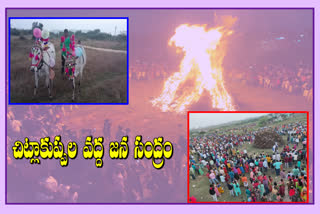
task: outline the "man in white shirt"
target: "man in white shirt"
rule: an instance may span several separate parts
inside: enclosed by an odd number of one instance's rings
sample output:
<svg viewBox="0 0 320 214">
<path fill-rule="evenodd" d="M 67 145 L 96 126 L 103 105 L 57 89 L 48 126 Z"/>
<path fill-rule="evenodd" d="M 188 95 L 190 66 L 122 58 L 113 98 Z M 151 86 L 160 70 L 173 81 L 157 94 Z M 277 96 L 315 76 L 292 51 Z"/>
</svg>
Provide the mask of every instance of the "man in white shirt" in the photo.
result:
<svg viewBox="0 0 320 214">
<path fill-rule="evenodd" d="M 252 169 L 254 167 L 254 163 L 253 162 L 249 162 L 251 163 L 249 164 Z"/>
<path fill-rule="evenodd" d="M 293 159 L 296 164 L 298 156 L 297 153 L 294 153 L 293 155 Z"/>
<path fill-rule="evenodd" d="M 208 162 L 204 160 L 201 161 L 204 166 L 206 166 Z"/>
<path fill-rule="evenodd" d="M 221 167 L 219 171 L 220 174 L 222 175 L 226 174 L 225 173 L 222 167 Z"/>
</svg>

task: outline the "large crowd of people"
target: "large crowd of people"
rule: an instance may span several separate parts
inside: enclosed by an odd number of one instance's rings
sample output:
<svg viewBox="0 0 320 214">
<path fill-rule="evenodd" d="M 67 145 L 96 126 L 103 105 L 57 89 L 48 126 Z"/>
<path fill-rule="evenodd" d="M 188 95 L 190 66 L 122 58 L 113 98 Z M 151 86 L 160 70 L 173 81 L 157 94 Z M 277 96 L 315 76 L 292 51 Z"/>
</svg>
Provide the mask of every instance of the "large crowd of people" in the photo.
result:
<svg viewBox="0 0 320 214">
<path fill-rule="evenodd" d="M 300 64 L 298 64 L 294 69 L 290 69 L 285 66 L 281 65 L 268 65 L 264 66 L 260 69 L 251 66 L 244 71 L 239 71 L 238 69 L 228 72 L 228 78 L 237 81 L 243 82 L 247 84 L 265 88 L 271 88 L 276 90 L 280 90 L 288 94 L 300 95 L 304 97 L 308 102 L 312 102 L 313 96 L 313 78 L 312 69 L 306 67 Z M 165 80 L 170 74 L 170 69 L 168 66 L 155 63 L 145 63 L 140 61 L 136 61 L 129 69 L 129 78 L 133 80 L 147 80 L 160 79 Z"/>
<path fill-rule="evenodd" d="M 7 159 L 7 174 L 8 178 L 7 187 L 7 195 L 8 203 L 127 203 L 152 202 L 158 200 L 168 202 L 177 200 L 184 201 L 186 196 L 180 193 L 185 190 L 187 183 L 185 178 L 186 168 L 185 144 L 187 140 L 182 131 L 164 137 L 175 143 L 174 148 L 175 158 L 170 159 L 161 170 L 156 170 L 148 159 L 137 160 L 133 158 L 128 158 L 123 162 L 117 162 L 111 163 L 109 155 L 109 142 L 120 139 L 127 134 L 134 143 L 135 134 L 139 132 L 143 136 L 147 133 L 146 139 L 156 136 L 158 132 L 163 133 L 168 132 L 168 127 L 160 124 L 155 132 L 151 127 L 152 121 L 144 121 L 145 127 L 143 128 L 131 125 L 125 120 L 121 121 L 117 120 L 117 114 L 109 114 L 103 111 L 93 113 L 103 121 L 101 125 L 102 130 L 97 127 L 79 126 L 75 129 L 72 125 L 79 114 L 84 114 L 78 105 L 72 105 L 68 106 L 62 105 L 43 106 L 39 105 L 30 105 L 21 107 L 8 106 L 7 118 L 8 122 Z M 104 158 L 104 166 L 100 168 L 95 167 L 95 160 L 91 160 L 82 158 L 82 153 L 78 154 L 77 158 L 69 162 L 67 169 L 54 160 L 42 160 L 40 165 L 31 165 L 28 160 L 14 159 L 12 147 L 16 140 L 23 141 L 26 136 L 35 141 L 48 135 L 52 140 L 58 133 L 61 137 L 66 149 L 68 142 L 72 141 L 78 143 L 78 152 L 83 150 L 86 136 L 103 136 L 105 153 Z M 178 124 L 177 130 L 184 130 L 182 126 Z M 23 182 L 18 181 L 23 177 Z M 118 114 L 123 112 L 119 110 Z"/>
<path fill-rule="evenodd" d="M 289 68 L 283 65 L 266 65 L 259 69 L 254 66 L 250 66 L 247 70 L 242 72 L 237 70 L 229 74 L 232 79 L 239 81 L 244 82 L 248 84 L 254 85 L 265 88 L 271 88 L 284 91 L 289 94 L 301 95 L 306 98 L 308 102 L 311 102 L 313 97 L 313 78 L 312 69 L 308 68 L 301 63 L 299 63 L 293 68 Z"/>
<path fill-rule="evenodd" d="M 146 63 L 139 60 L 136 60 L 133 64 L 129 69 L 129 78 L 133 80 L 146 80 L 161 79 L 165 79 L 168 77 L 169 73 L 169 67 L 165 65 L 163 65 L 159 63 L 158 64 L 154 63 Z"/>
<path fill-rule="evenodd" d="M 205 192 L 200 194 L 210 194 L 214 201 L 218 201 L 222 194 L 230 194 L 231 201 L 240 201 L 255 202 L 280 202 L 284 201 L 301 202 L 306 202 L 308 193 L 307 186 L 307 126 L 306 122 L 298 122 L 274 127 L 264 127 L 257 130 L 247 131 L 247 128 L 243 128 L 243 132 L 237 134 L 225 131 L 215 131 L 206 135 L 201 136 L 191 137 L 190 142 L 190 149 L 189 170 L 190 178 L 196 181 L 201 178 L 207 177 L 209 193 Z M 282 147 L 276 141 L 271 148 L 265 150 L 261 149 L 254 153 L 248 153 L 246 144 L 253 144 L 255 139 L 255 134 L 262 130 L 260 129 L 272 129 L 284 138 L 287 140 Z M 192 195 L 191 199 L 196 202 L 196 196 Z"/>
</svg>

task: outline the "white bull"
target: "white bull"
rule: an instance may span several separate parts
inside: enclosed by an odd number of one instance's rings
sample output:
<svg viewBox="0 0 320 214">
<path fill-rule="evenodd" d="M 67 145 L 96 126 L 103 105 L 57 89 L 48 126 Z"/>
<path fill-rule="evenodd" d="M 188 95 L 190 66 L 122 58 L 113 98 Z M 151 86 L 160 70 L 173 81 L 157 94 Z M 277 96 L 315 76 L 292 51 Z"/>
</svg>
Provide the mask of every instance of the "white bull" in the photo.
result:
<svg viewBox="0 0 320 214">
<path fill-rule="evenodd" d="M 86 54 L 84 47 L 81 45 L 76 45 L 76 48 L 81 48 L 82 52 L 81 56 L 78 56 L 74 58 L 68 59 L 70 58 L 66 58 L 65 65 L 66 69 L 67 67 L 69 71 L 71 69 L 74 67 L 75 69 L 73 77 L 69 79 L 72 80 L 72 89 L 73 87 L 72 101 L 76 100 L 75 99 L 75 93 L 76 81 L 79 80 L 78 85 L 79 95 L 80 93 L 80 86 L 83 74 L 83 71 L 87 61 Z"/>
<path fill-rule="evenodd" d="M 47 46 L 48 47 L 45 47 L 41 44 L 37 44 L 32 47 L 30 56 L 31 58 L 31 65 L 30 70 L 35 73 L 34 74 L 35 79 L 34 94 L 34 98 L 36 97 L 37 93 L 39 79 L 44 76 L 45 78 L 46 87 L 48 88 L 48 92 L 50 100 L 52 97 L 51 92 L 53 84 L 53 78 L 50 78 L 50 67 L 53 67 L 55 63 L 55 59 L 56 55 L 54 46 L 53 44 L 49 42 Z"/>
</svg>

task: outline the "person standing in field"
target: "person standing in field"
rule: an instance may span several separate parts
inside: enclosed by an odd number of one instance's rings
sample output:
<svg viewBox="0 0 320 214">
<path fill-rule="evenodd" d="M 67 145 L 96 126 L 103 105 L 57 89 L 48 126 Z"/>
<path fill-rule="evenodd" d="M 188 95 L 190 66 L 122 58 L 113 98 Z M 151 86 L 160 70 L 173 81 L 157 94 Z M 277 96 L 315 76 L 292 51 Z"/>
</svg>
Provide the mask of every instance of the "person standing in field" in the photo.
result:
<svg viewBox="0 0 320 214">
<path fill-rule="evenodd" d="M 234 181 L 233 185 L 235 194 L 236 196 L 241 195 L 241 191 L 239 183 L 236 181 Z"/>
<path fill-rule="evenodd" d="M 249 188 L 247 187 L 246 186 L 246 191 L 245 192 L 248 200 L 251 196 L 251 192 Z"/>
<path fill-rule="evenodd" d="M 195 171 L 193 167 L 191 165 L 189 172 L 190 170 L 190 174 L 193 180 L 197 179 L 196 178 L 195 175 Z"/>
<path fill-rule="evenodd" d="M 275 162 L 273 165 L 275 168 L 276 172 L 276 176 L 279 176 L 280 174 L 280 167 L 282 164 L 282 162 L 278 161 L 279 162 Z"/>
<path fill-rule="evenodd" d="M 259 188 L 260 198 L 262 198 L 265 192 L 265 188 L 263 183 L 259 181 L 258 190 Z"/>
<path fill-rule="evenodd" d="M 70 53 L 70 39 L 68 29 L 65 29 L 64 32 L 64 36 L 61 37 L 60 49 L 62 50 L 61 56 L 62 66 L 61 71 L 62 75 L 64 73 L 65 61 L 66 58 L 68 53 Z"/>
<path fill-rule="evenodd" d="M 268 165 L 267 158 L 265 158 L 263 164 L 264 172 L 267 172 L 268 170 Z"/>
<path fill-rule="evenodd" d="M 215 200 L 217 202 L 218 201 L 216 193 L 214 189 L 213 184 L 211 184 L 209 189 L 209 193 L 212 197 L 214 202 Z"/>
<path fill-rule="evenodd" d="M 234 196 L 233 185 L 229 180 L 227 183 L 227 186 L 229 190 L 230 196 Z"/>
</svg>

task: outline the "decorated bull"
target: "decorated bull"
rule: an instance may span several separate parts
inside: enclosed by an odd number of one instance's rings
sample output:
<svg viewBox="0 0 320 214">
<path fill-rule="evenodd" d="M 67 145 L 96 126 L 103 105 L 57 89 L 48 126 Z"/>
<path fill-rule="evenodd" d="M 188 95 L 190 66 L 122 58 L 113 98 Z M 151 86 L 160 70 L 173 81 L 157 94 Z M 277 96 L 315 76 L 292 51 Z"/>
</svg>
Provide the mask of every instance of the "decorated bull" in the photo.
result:
<svg viewBox="0 0 320 214">
<path fill-rule="evenodd" d="M 44 76 L 46 85 L 48 89 L 49 98 L 52 98 L 51 90 L 52 92 L 54 73 L 53 68 L 55 64 L 55 57 L 56 57 L 54 45 L 49 41 L 49 31 L 45 30 L 41 31 L 39 28 L 35 28 L 33 32 L 36 39 L 34 44 L 31 49 L 29 56 L 31 63 L 30 69 L 34 74 L 35 81 L 34 92 L 33 96 L 36 98 L 39 83 L 39 79 Z"/>
<path fill-rule="evenodd" d="M 86 53 L 84 47 L 79 43 L 80 44 L 75 44 L 75 37 L 73 34 L 69 39 L 68 35 L 68 31 L 67 28 L 64 32 L 64 36 L 61 37 L 61 44 L 60 46 L 62 50 L 62 73 L 66 73 L 65 74 L 72 83 L 73 92 L 72 95 L 72 101 L 76 100 L 75 99 L 75 93 L 76 85 L 77 79 L 78 81 L 78 89 L 80 95 L 80 85 L 83 74 L 84 67 L 86 64 Z"/>
</svg>

